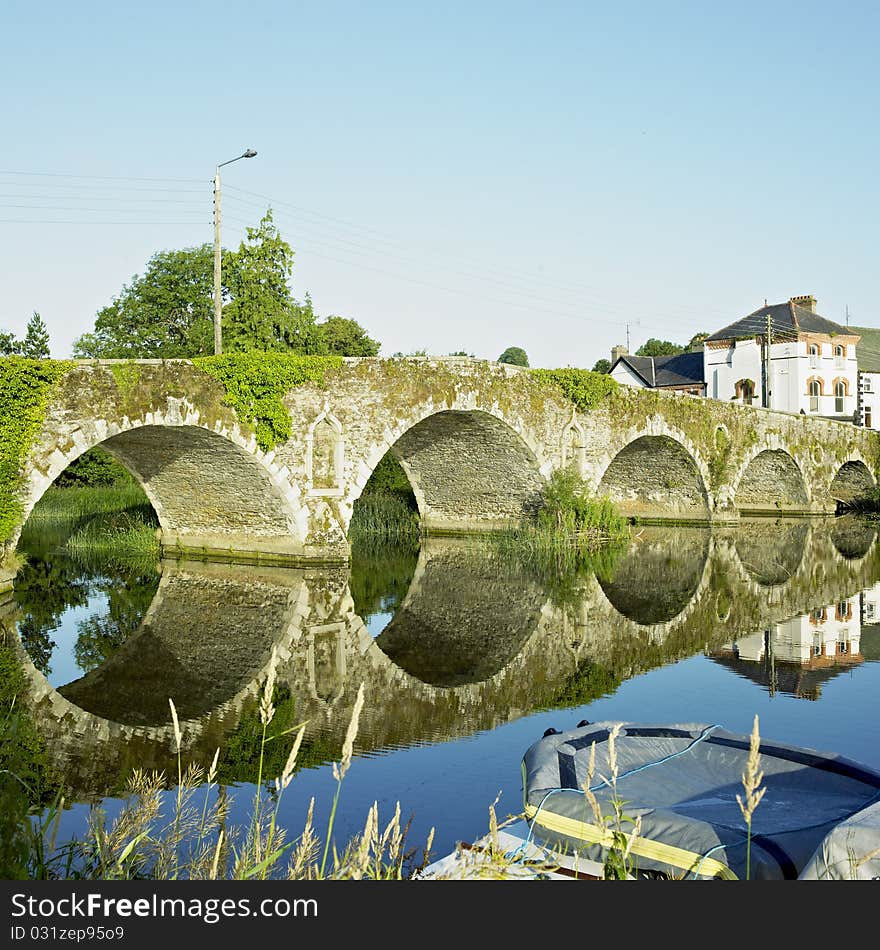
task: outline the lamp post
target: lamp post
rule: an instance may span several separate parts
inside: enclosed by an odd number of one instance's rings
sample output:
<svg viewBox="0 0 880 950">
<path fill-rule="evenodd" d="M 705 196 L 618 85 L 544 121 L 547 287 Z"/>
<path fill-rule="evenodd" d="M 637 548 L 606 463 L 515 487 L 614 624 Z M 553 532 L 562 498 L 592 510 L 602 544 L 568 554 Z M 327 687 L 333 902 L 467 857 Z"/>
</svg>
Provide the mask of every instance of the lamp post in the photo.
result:
<svg viewBox="0 0 880 950">
<path fill-rule="evenodd" d="M 214 353 L 219 356 L 222 352 L 221 313 L 222 309 L 221 268 L 221 244 L 220 237 L 221 215 L 221 184 L 220 167 L 242 159 L 255 157 L 257 153 L 254 149 L 248 149 L 240 156 L 217 165 L 213 182 L 214 186 Z"/>
</svg>

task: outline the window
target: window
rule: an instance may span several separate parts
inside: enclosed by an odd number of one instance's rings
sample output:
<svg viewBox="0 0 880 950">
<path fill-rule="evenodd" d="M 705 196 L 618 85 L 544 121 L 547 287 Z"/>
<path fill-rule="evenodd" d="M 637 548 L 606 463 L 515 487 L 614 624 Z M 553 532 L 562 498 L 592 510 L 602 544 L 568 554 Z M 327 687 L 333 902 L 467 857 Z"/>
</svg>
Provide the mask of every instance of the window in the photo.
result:
<svg viewBox="0 0 880 950">
<path fill-rule="evenodd" d="M 818 412 L 819 406 L 820 384 L 817 380 L 812 380 L 809 385 L 809 408 L 810 412 Z"/>
<path fill-rule="evenodd" d="M 815 344 L 810 344 L 808 350 L 809 352 L 810 368 L 818 368 L 819 364 L 819 347 Z"/>
<path fill-rule="evenodd" d="M 871 377 L 867 375 L 864 375 L 861 377 L 862 381 L 862 388 L 864 392 L 872 392 L 872 388 Z"/>
<path fill-rule="evenodd" d="M 863 410 L 863 423 L 864 427 L 868 428 L 872 428 L 872 414 L 870 406 L 865 406 Z"/>
<path fill-rule="evenodd" d="M 844 398 L 846 394 L 846 387 L 844 382 L 838 381 L 835 385 L 835 413 L 840 414 L 844 413 Z"/>
<path fill-rule="evenodd" d="M 741 399 L 742 403 L 749 406 L 753 403 L 755 391 L 755 385 L 754 381 L 747 379 L 742 379 L 735 384 L 735 390 L 736 398 Z"/>
<path fill-rule="evenodd" d="M 834 348 L 835 368 L 843 368 L 845 365 L 845 347 L 841 345 L 836 345 Z"/>
<path fill-rule="evenodd" d="M 848 642 L 844 641 L 843 642 L 839 641 L 837 645 L 837 655 L 847 655 L 849 652 L 849 646 Z"/>
</svg>

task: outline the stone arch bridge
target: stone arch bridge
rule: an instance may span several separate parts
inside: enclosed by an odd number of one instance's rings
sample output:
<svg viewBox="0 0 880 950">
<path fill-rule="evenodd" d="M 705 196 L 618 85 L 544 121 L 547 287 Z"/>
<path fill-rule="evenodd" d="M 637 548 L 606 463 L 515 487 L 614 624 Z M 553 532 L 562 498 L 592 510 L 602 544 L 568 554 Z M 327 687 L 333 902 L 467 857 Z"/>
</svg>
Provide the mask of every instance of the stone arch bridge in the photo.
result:
<svg viewBox="0 0 880 950">
<path fill-rule="evenodd" d="M 354 506 L 377 463 L 390 450 L 410 479 L 427 532 L 488 531 L 520 518 L 553 470 L 570 465 L 631 517 L 733 523 L 743 515 L 832 515 L 839 503 L 874 486 L 880 447 L 876 433 L 841 422 L 780 413 L 683 395 L 621 387 L 591 406 L 574 404 L 555 379 L 517 367 L 461 358 L 345 359 L 321 380 L 292 387 L 282 399 L 293 426 L 289 439 L 266 452 L 259 447 L 252 424 L 230 408 L 222 385 L 190 361 L 79 361 L 56 384 L 47 413 L 26 458 L 18 496 L 19 524 L 5 543 L 9 554 L 32 507 L 63 469 L 87 449 L 100 445 L 126 465 L 144 488 L 158 515 L 165 554 L 249 557 L 281 562 L 345 560 L 349 552 L 347 533 Z"/>
</svg>

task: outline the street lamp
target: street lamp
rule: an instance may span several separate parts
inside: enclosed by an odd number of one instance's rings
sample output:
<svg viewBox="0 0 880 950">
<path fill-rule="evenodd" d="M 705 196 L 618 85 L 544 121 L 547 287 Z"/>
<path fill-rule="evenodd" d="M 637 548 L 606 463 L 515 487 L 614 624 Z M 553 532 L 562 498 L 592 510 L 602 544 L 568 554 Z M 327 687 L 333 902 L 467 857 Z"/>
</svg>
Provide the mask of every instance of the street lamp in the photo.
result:
<svg viewBox="0 0 880 950">
<path fill-rule="evenodd" d="M 220 167 L 242 159 L 255 157 L 258 153 L 252 149 L 248 149 L 240 156 L 217 165 L 214 178 L 214 351 L 215 355 L 220 355 L 222 351 L 221 317 L 222 305 L 221 276 L 221 248 L 220 235 L 221 213 L 221 184 Z"/>
</svg>

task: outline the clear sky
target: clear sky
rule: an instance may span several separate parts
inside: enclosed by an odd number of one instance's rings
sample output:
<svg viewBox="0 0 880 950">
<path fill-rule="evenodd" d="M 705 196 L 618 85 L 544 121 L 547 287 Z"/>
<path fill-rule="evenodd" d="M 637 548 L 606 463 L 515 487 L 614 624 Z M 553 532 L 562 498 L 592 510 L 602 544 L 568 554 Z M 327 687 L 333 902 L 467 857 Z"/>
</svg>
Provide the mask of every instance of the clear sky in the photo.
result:
<svg viewBox="0 0 880 950">
<path fill-rule="evenodd" d="M 880 326 L 880 269 L 877 265 L 880 4 L 873 2 L 440 3 L 154 2 L 149 4 L 4 0 L 0 7 L 2 143 L 0 178 L 1 329 L 22 334 L 34 309 L 48 324 L 54 357 L 69 356 L 72 342 L 157 251 L 211 242 L 213 166 L 254 147 L 259 156 L 223 169 L 223 244 L 234 247 L 270 204 L 280 230 L 296 251 L 293 292 L 312 296 L 318 314 L 352 316 L 382 343 L 382 354 L 423 348 L 438 355 L 462 349 L 493 360 L 510 344 L 524 347 L 533 366 L 591 366 L 630 334 L 632 351 L 650 336 L 685 342 L 696 332 L 715 330 L 763 304 L 812 292 L 822 315 L 842 323 Z"/>
</svg>

